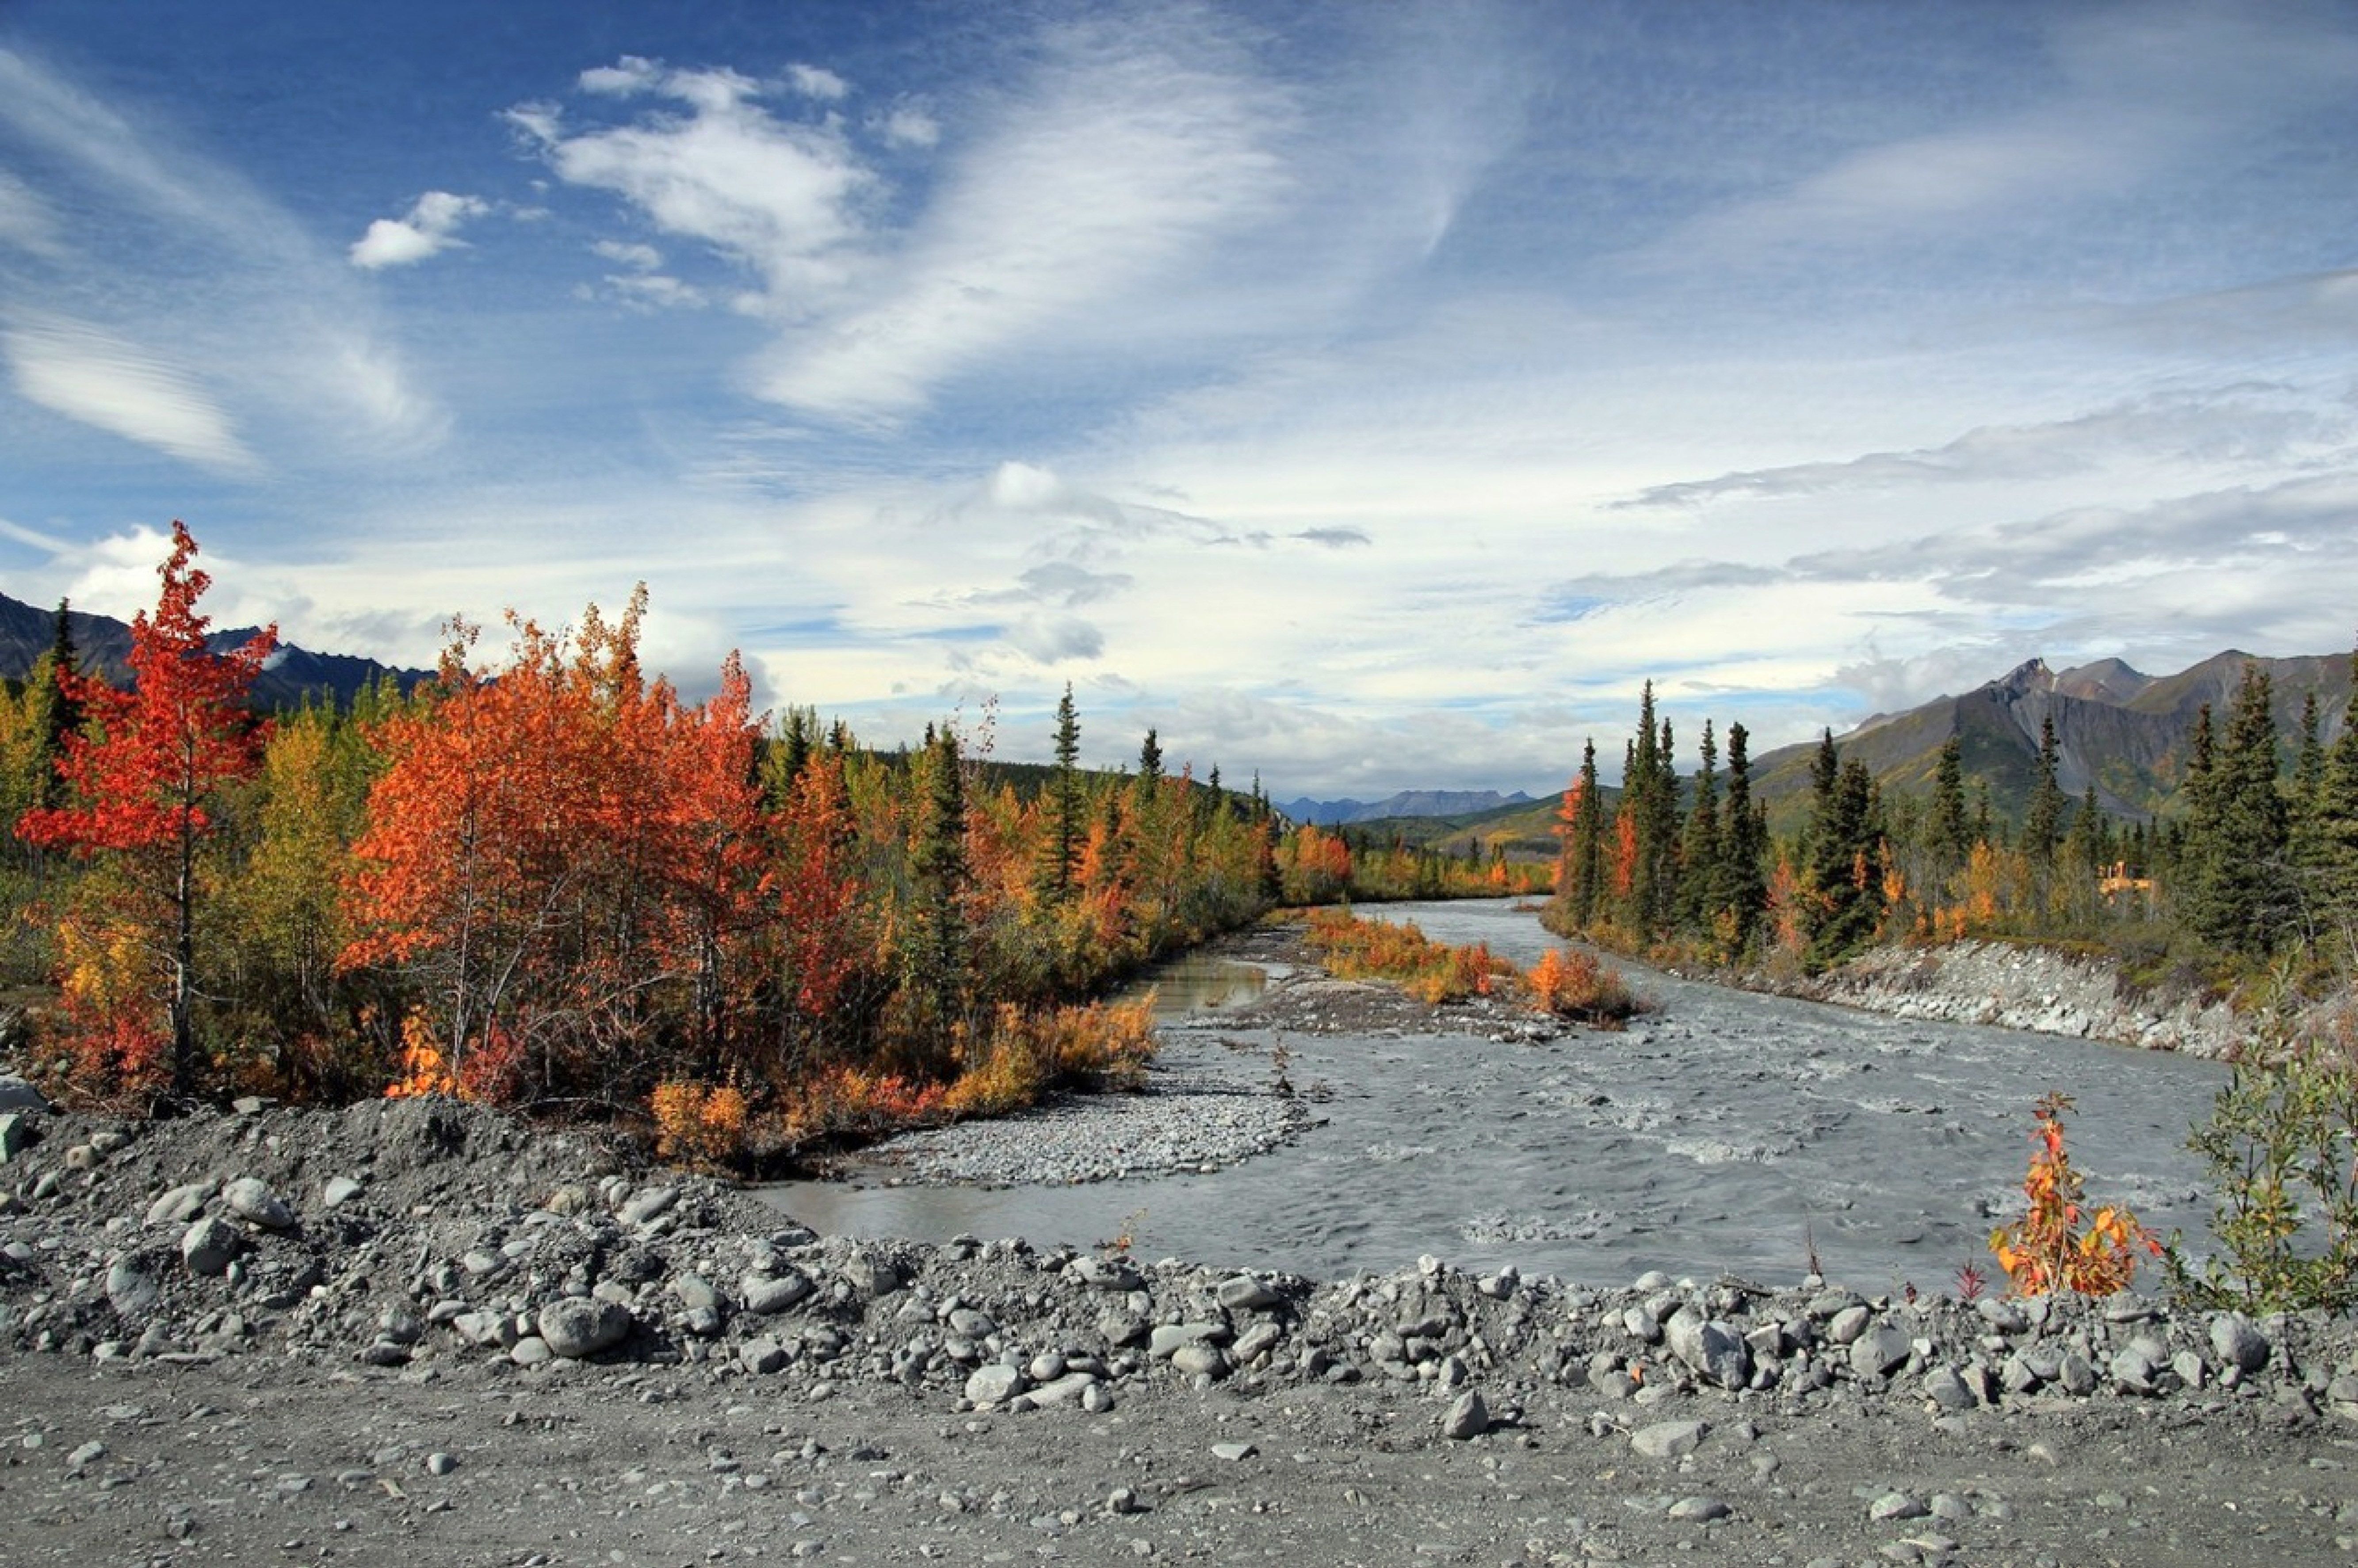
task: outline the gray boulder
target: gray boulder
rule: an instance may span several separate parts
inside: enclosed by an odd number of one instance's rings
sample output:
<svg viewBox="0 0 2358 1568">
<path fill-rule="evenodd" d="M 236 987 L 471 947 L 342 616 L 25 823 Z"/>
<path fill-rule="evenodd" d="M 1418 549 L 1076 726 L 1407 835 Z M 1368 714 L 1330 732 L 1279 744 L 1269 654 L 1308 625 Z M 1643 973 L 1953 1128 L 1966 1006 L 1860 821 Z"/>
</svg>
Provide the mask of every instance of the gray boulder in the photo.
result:
<svg viewBox="0 0 2358 1568">
<path fill-rule="evenodd" d="M 2266 1368 L 2273 1349 L 2266 1336 L 2241 1312 L 2225 1312 L 2212 1317 L 2209 1337 L 2212 1349 L 2223 1365 L 2234 1368 L 2247 1377 Z"/>
<path fill-rule="evenodd" d="M 1854 1374 L 1863 1379 L 1888 1374 L 1905 1365 L 1912 1352 L 1912 1339 L 1904 1330 L 1887 1325 L 1863 1334 L 1850 1346 L 1850 1362 Z"/>
<path fill-rule="evenodd" d="M 1024 1377 L 1019 1368 L 997 1363 L 982 1366 L 969 1376 L 965 1385 L 965 1397 L 978 1407 L 1001 1403 L 1012 1397 L 1023 1388 Z"/>
<path fill-rule="evenodd" d="M 1281 1304 L 1283 1298 L 1267 1283 L 1249 1275 L 1238 1275 L 1225 1281 L 1218 1286 L 1217 1294 L 1220 1306 L 1230 1311 L 1264 1311 Z"/>
<path fill-rule="evenodd" d="M 16 1112 L 39 1112 L 48 1110 L 49 1107 L 44 1097 L 27 1080 L 14 1075 L 0 1075 L 0 1111 Z"/>
<path fill-rule="evenodd" d="M 118 1314 L 127 1318 L 142 1315 L 155 1308 L 161 1297 L 160 1286 L 152 1275 L 129 1258 L 112 1263 L 106 1277 L 105 1289 L 109 1301 Z"/>
<path fill-rule="evenodd" d="M 1469 1390 L 1453 1402 L 1443 1421 L 1442 1431 L 1444 1437 L 1457 1441 L 1465 1441 L 1481 1435 L 1489 1430 L 1491 1419 L 1485 1401 L 1478 1391 Z"/>
<path fill-rule="evenodd" d="M 572 1360 L 590 1357 L 621 1343 L 631 1332 L 635 1323 L 629 1309 L 618 1303 L 590 1298 L 570 1297 L 553 1302 L 540 1311 L 536 1320 L 540 1336 L 555 1355 Z"/>
<path fill-rule="evenodd" d="M 757 1315 L 767 1315 L 785 1311 L 810 1296 L 815 1289 L 811 1281 L 800 1273 L 791 1271 L 773 1277 L 749 1274 L 741 1281 L 741 1292 L 747 1311 Z"/>
<path fill-rule="evenodd" d="M 180 1249 L 185 1266 L 191 1276 L 209 1278 L 222 1276 L 244 1248 L 244 1239 L 234 1226 L 217 1216 L 199 1219 L 183 1233 Z"/>
<path fill-rule="evenodd" d="M 1642 1456 L 1658 1459 L 1680 1458 L 1695 1452 L 1709 1428 L 1700 1421 L 1671 1421 L 1657 1423 L 1639 1429 L 1631 1435 L 1631 1447 Z"/>
<path fill-rule="evenodd" d="M 1751 1350 L 1741 1335 L 1732 1326 L 1721 1321 L 1703 1321 L 1684 1314 L 1674 1316 L 1667 1326 L 1667 1339 L 1671 1353 L 1691 1369 L 1726 1390 L 1744 1389 L 1751 1374 Z"/>
<path fill-rule="evenodd" d="M 236 1178 L 226 1184 L 222 1190 L 222 1201 L 233 1214 L 251 1223 L 271 1229 L 291 1228 L 297 1221 L 294 1212 L 267 1184 L 257 1178 L 248 1176 Z"/>
</svg>

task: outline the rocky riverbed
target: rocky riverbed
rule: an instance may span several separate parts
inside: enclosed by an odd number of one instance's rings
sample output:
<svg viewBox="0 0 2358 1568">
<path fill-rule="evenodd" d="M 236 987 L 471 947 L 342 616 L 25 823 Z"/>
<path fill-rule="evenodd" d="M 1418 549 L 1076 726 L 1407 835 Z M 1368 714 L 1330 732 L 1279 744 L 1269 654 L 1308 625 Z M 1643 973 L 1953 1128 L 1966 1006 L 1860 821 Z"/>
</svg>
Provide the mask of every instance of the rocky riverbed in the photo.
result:
<svg viewBox="0 0 2358 1568">
<path fill-rule="evenodd" d="M 2334 1561 L 2358 1544 L 2358 1334 L 2342 1319 L 2178 1314 L 2139 1297 L 2096 1303 L 1890 1299 L 1818 1280 L 1662 1277 L 1597 1285 L 1444 1261 L 1327 1281 L 996 1239 L 923 1245 L 819 1238 L 724 1184 L 652 1167 L 627 1143 L 529 1128 L 477 1107 L 409 1100 L 326 1111 L 256 1108 L 147 1125 L 24 1110 L 7 1131 L 0 1233 L 0 1552 L 11 1563 L 683 1563 L 787 1556 L 848 1562 L 1219 1559 L 1267 1554 L 1325 1563 L 1783 1562 L 2176 1563 Z"/>
</svg>

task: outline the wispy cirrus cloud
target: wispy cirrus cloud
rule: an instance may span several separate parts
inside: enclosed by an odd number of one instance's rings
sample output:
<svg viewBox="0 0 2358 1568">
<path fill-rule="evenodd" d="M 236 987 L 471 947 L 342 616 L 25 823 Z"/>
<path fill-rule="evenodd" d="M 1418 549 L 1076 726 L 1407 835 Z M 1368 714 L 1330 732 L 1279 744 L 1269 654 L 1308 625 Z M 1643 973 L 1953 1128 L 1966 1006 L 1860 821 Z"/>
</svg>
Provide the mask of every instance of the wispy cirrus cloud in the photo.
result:
<svg viewBox="0 0 2358 1568">
<path fill-rule="evenodd" d="M 2358 85 L 2358 44 L 2319 23 L 2323 8 L 2180 4 L 2056 12 L 2046 30 L 2046 60 L 2056 85 L 2011 110 L 1969 114 L 1951 127 L 1857 147 L 1805 177 L 1702 214 L 1650 248 L 1655 261 L 1704 268 L 1799 258 L 1866 246 L 1974 237 L 1991 222 L 2031 223 L 2114 202 L 2124 193 L 2180 172 L 2190 157 L 2240 162 L 2242 144 L 2257 129 L 2305 106 L 2342 100 Z"/>
<path fill-rule="evenodd" d="M 1770 498 L 1915 486 L 2013 481 L 2088 472 L 2124 459 L 2187 460 L 2216 469 L 2282 463 L 2304 452 L 2347 446 L 2358 433 L 2358 410 L 2321 408 L 2312 393 L 2278 384 L 2244 383 L 2220 388 L 2158 393 L 2061 421 L 1977 427 L 1942 446 L 1746 471 L 1655 486 L 1614 503 L 1617 510 L 1699 505 L 1736 497 Z"/>
<path fill-rule="evenodd" d="M 1275 215 L 1291 182 L 1276 145 L 1296 112 L 1284 89 L 1256 77 L 1230 55 L 1190 46 L 1183 32 L 1107 21 L 1058 27 L 1044 39 L 1042 65 L 1004 106 L 997 123 L 952 161 L 935 200 L 909 235 L 863 282 L 860 302 L 781 341 L 751 382 L 758 395 L 807 413 L 858 421 L 897 418 L 925 406 L 937 386 L 1022 341 L 1089 331 L 1098 311 L 1206 259 L 1217 238 Z"/>
<path fill-rule="evenodd" d="M 34 247 L 0 272 L 21 346 L 12 351 L 20 391 L 54 411 L 224 472 L 253 471 L 267 420 L 298 422 L 373 453 L 411 451 L 440 438 L 446 417 L 373 320 L 374 313 L 344 266 L 286 211 L 239 173 L 176 144 L 168 126 L 148 123 L 138 108 L 109 102 L 24 51 L 0 47 L 0 152 L 12 138 L 38 151 L 74 213 L 71 269 L 61 249 Z M 43 211 L 60 210 L 57 194 L 44 190 Z M 200 390 L 188 365 L 206 366 Z M 169 341 L 170 354 L 142 345 Z"/>
<path fill-rule="evenodd" d="M 202 382 L 184 365 L 82 322 L 62 318 L 24 318 L 0 332 L 16 388 L 23 396 L 50 410 L 215 471 L 239 475 L 255 473 L 261 466 Z"/>
<path fill-rule="evenodd" d="M 57 257 L 62 254 L 61 227 L 50 207 L 32 188 L 5 168 L 0 167 L 0 242 L 43 257 Z"/>
</svg>

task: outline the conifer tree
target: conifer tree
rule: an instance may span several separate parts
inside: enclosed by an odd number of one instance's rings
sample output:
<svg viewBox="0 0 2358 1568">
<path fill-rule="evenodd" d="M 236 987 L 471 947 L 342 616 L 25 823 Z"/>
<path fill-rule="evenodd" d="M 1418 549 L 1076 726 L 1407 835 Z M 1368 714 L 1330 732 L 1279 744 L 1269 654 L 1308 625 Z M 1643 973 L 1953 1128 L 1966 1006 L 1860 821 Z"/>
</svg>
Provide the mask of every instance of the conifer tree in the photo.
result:
<svg viewBox="0 0 2358 1568">
<path fill-rule="evenodd" d="M 2042 716 L 2039 744 L 2025 820 L 2023 846 L 2035 866 L 2042 870 L 2051 868 L 2061 832 L 2065 799 L 2058 780 L 2058 747 L 2051 712 Z"/>
<path fill-rule="evenodd" d="M 2213 739 L 2206 721 L 2198 719 L 2195 762 L 2189 769 L 2188 840 L 2181 874 L 2190 892 L 2188 921 L 2204 939 L 2234 952 L 2255 957 L 2268 953 L 2292 928 L 2296 912 L 2288 865 L 2287 806 L 2277 784 L 2278 762 L 2268 673 L 2255 662 L 2245 667 L 2223 739 Z"/>
<path fill-rule="evenodd" d="M 1939 877 L 1943 881 L 1964 864 L 1970 855 L 1973 842 L 1963 788 L 1961 735 L 1952 732 L 1942 745 L 1936 768 L 1930 839 Z"/>
<path fill-rule="evenodd" d="M 74 682 L 82 673 L 70 622 L 70 601 L 61 598 L 54 613 L 52 645 L 31 671 L 30 683 L 38 704 L 41 740 L 35 806 L 51 809 L 64 803 L 64 786 L 58 764 L 66 754 L 69 738 L 81 732 L 85 711 Z"/>
<path fill-rule="evenodd" d="M 1565 802 L 1569 816 L 1563 822 L 1563 846 L 1556 902 L 1559 913 L 1571 930 L 1585 930 L 1595 916 L 1602 885 L 1604 819 L 1593 738 L 1585 742 L 1580 771 Z"/>
<path fill-rule="evenodd" d="M 1740 957 L 1750 947 L 1765 908 L 1767 887 L 1765 865 L 1768 832 L 1764 813 L 1751 799 L 1747 730 L 1740 722 L 1730 724 L 1727 738 L 1727 784 L 1722 862 L 1715 882 L 1714 904 L 1731 917 L 1733 942 L 1732 958 Z"/>
<path fill-rule="evenodd" d="M 1823 795 L 1823 811 L 1812 825 L 1811 890 L 1814 899 L 1806 959 L 1812 969 L 1827 968 L 1872 942 L 1884 911 L 1882 882 L 1876 865 L 1880 838 L 1874 782 L 1862 762 L 1853 759 L 1838 762 L 1834 781 Z M 1832 749 L 1830 734 L 1821 755 Z"/>
<path fill-rule="evenodd" d="M 1711 901 L 1717 885 L 1717 870 L 1723 857 L 1716 768 L 1717 753 L 1712 723 L 1705 719 L 1699 744 L 1699 766 L 1694 779 L 1693 798 L 1681 841 L 1678 893 L 1678 924 L 1694 934 L 1707 933 L 1712 919 Z"/>
<path fill-rule="evenodd" d="M 904 949 L 909 968 L 903 981 L 917 1005 L 920 1045 L 946 1060 L 954 1026 L 963 1021 L 972 979 L 971 939 L 964 904 L 973 878 L 967 848 L 967 812 L 959 748 L 955 733 L 946 729 L 933 737 L 921 756 L 924 777 L 923 814 L 911 869 L 915 881 L 913 915 L 915 931 Z"/>
<path fill-rule="evenodd" d="M 2341 730 L 2328 753 L 2319 786 L 2315 817 L 2313 925 L 2334 933 L 2341 944 L 2343 961 L 2358 968 L 2358 651 L 2352 656 L 2353 698 Z"/>
<path fill-rule="evenodd" d="M 1049 802 L 1051 826 L 1037 886 L 1048 903 L 1060 905 L 1070 901 L 1075 888 L 1075 876 L 1084 832 L 1082 818 L 1085 807 L 1078 768 L 1079 723 L 1069 681 L 1057 707 L 1055 742 L 1055 765 Z"/>
</svg>

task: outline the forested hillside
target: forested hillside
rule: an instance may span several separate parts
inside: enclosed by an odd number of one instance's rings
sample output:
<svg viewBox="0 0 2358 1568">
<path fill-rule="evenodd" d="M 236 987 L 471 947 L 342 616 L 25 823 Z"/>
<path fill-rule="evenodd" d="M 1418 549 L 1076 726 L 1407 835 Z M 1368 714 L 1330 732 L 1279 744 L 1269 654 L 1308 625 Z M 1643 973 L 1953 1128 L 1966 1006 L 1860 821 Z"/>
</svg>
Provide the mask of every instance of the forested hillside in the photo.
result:
<svg viewBox="0 0 2358 1568">
<path fill-rule="evenodd" d="M 1768 779 L 1790 791 L 1794 752 L 1753 765 L 1741 724 L 1729 727 L 1724 767 L 1711 724 L 1703 726 L 1693 778 L 1680 779 L 1671 724 L 1657 718 L 1650 685 L 1614 800 L 1601 788 L 1593 746 L 1562 806 L 1560 868 L 1552 923 L 1621 946 L 1731 963 L 1774 962 L 1820 969 L 1875 942 L 1996 935 L 2099 941 L 2144 964 L 2166 958 L 2188 972 L 2229 976 L 2290 954 L 2343 970 L 2358 953 L 2358 730 L 2349 724 L 2353 661 L 2244 659 L 2225 654 L 2173 678 L 2153 681 L 2115 663 L 2054 676 L 2035 664 L 1974 693 L 1812 746 L 1790 810 L 1771 809 Z M 1992 754 L 2011 769 L 2022 726 L 2036 719 L 2018 789 L 1992 785 Z M 2114 806 L 2127 794 L 2150 803 L 2131 815 Z M 2303 684 L 2290 698 L 2277 685 L 2280 672 Z"/>
</svg>

